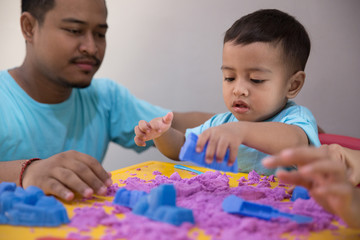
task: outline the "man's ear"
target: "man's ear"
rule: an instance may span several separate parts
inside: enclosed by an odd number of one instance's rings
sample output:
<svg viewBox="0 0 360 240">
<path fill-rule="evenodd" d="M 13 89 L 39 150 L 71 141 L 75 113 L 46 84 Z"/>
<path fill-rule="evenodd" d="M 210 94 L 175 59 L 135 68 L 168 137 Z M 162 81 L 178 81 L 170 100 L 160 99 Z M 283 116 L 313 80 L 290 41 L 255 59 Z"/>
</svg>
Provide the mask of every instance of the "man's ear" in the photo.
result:
<svg viewBox="0 0 360 240">
<path fill-rule="evenodd" d="M 302 88 L 304 84 L 306 75 L 304 71 L 299 71 L 294 74 L 294 76 L 293 74 L 289 80 L 289 87 L 287 95 L 287 98 L 290 99 L 295 98 Z"/>
<path fill-rule="evenodd" d="M 28 12 L 23 12 L 20 18 L 21 31 L 27 43 L 28 42 L 32 42 L 35 29 L 35 26 L 37 22 L 35 18 Z"/>
</svg>

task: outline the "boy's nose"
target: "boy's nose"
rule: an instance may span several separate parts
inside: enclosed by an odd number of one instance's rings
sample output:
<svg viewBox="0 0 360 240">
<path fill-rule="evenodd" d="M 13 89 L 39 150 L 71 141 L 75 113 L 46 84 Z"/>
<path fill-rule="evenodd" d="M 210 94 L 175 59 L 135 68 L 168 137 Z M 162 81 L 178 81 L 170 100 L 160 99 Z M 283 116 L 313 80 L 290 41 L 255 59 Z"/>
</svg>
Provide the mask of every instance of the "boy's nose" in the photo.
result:
<svg viewBox="0 0 360 240">
<path fill-rule="evenodd" d="M 245 96 L 245 97 L 249 95 L 249 93 L 248 88 L 247 88 L 243 85 L 239 85 L 235 87 L 233 91 L 233 94 L 236 96 Z"/>
</svg>

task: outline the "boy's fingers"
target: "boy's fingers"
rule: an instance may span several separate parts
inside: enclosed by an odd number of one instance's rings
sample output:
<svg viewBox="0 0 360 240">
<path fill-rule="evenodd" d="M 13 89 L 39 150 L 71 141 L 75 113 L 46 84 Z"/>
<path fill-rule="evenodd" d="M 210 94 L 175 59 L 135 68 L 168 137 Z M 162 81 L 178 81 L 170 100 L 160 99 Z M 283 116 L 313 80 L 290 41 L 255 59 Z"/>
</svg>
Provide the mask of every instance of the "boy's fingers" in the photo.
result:
<svg viewBox="0 0 360 240">
<path fill-rule="evenodd" d="M 204 132 L 198 136 L 198 139 L 196 145 L 196 152 L 200 152 L 204 150 L 203 149 L 205 145 L 209 138 L 208 132 L 206 131 Z"/>
<path fill-rule="evenodd" d="M 171 124 L 171 123 L 173 119 L 173 112 L 170 112 L 166 114 L 162 119 L 162 120 L 164 124 Z"/>
<path fill-rule="evenodd" d="M 235 147 L 228 148 L 230 149 L 230 152 L 228 162 L 228 166 L 232 166 L 235 163 L 238 152 L 238 147 L 235 146 Z"/>
<path fill-rule="evenodd" d="M 138 146 L 146 146 L 146 142 L 141 139 L 143 138 L 140 138 L 136 136 L 135 135 L 134 140 L 135 144 Z"/>
<path fill-rule="evenodd" d="M 146 133 L 149 129 L 150 131 L 151 127 L 149 123 L 144 120 L 140 120 L 138 124 L 138 127 L 141 132 Z"/>
<path fill-rule="evenodd" d="M 217 143 L 217 142 L 214 138 L 210 138 L 208 141 L 208 144 L 206 149 L 205 158 L 205 162 L 209 164 L 211 164 L 213 161 L 216 149 Z"/>
<path fill-rule="evenodd" d="M 221 139 L 217 142 L 216 148 L 216 152 L 215 150 L 216 156 L 216 161 L 218 162 L 222 162 L 225 156 L 227 150 L 229 146 L 228 147 L 228 142 Z"/>
</svg>

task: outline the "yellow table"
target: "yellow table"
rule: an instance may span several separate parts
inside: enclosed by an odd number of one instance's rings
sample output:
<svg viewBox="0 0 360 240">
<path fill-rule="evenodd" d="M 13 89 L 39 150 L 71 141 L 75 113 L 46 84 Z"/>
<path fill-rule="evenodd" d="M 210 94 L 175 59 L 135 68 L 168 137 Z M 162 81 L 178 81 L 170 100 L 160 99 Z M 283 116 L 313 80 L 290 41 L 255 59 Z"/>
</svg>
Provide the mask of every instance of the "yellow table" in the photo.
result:
<svg viewBox="0 0 360 240">
<path fill-rule="evenodd" d="M 55 240 L 66 239 L 69 232 L 76 232 L 77 229 L 63 224 L 62 226 L 53 228 L 47 227 L 24 227 L 18 226 L 0 225 L 0 240 L 32 239 L 37 240 Z M 137 177 L 147 180 L 154 179 L 155 177 L 152 173 L 156 170 L 161 172 L 165 176 L 170 177 L 175 171 L 179 173 L 182 178 L 192 178 L 194 175 L 188 171 L 176 169 L 172 166 L 176 164 L 153 161 L 143 163 L 117 170 L 112 172 L 112 176 L 114 183 L 121 179 L 124 180 L 133 176 L 135 172 Z M 317 239 L 321 240 L 342 239 L 360 239 L 360 230 L 354 230 L 345 228 L 341 226 L 334 236 L 332 231 L 324 231 L 312 234 L 307 238 L 299 238 L 302 239 Z M 112 201 L 112 197 L 103 197 L 99 196 L 94 200 L 80 201 L 69 203 L 64 203 L 70 219 L 74 214 L 74 209 L 76 208 L 90 206 L 95 202 Z M 103 225 L 92 229 L 90 234 L 92 239 L 100 239 L 106 229 Z M 240 174 L 226 173 L 232 176 L 229 183 L 232 188 L 238 185 L 237 179 L 243 176 L 247 177 L 247 174 Z M 194 229 L 200 232 L 198 239 L 211 239 L 205 235 L 200 230 Z M 202 171 L 209 171 L 209 169 L 198 167 L 190 167 Z M 107 212 L 111 211 L 112 207 L 104 207 Z M 273 188 L 278 183 L 272 183 Z M 289 236 L 289 239 L 294 239 L 294 236 Z M 137 171 L 138 168 L 141 168 L 141 171 Z"/>
</svg>

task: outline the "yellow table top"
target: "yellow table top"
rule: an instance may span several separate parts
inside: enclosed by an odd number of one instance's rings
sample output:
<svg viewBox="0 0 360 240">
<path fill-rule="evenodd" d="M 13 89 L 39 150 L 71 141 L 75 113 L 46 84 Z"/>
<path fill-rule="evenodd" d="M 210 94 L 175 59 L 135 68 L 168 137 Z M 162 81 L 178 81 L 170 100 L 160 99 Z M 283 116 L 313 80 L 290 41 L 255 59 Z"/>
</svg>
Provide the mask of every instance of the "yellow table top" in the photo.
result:
<svg viewBox="0 0 360 240">
<path fill-rule="evenodd" d="M 27 227 L 4 225 L 0 225 L 0 240 L 32 239 L 37 240 L 55 240 L 66 239 L 69 232 L 77 232 L 76 228 L 65 225 L 62 225 L 58 227 Z M 182 178 L 190 178 L 194 176 L 191 172 L 174 168 L 175 164 L 155 161 L 150 161 L 120 169 L 112 172 L 112 178 L 114 182 L 118 183 L 118 180 L 124 180 L 130 177 L 134 177 L 134 173 L 136 173 L 136 177 L 146 180 L 154 179 L 156 177 L 152 173 L 157 170 L 169 178 L 174 172 L 178 172 Z M 339 225 L 339 229 L 335 233 L 328 230 L 316 233 L 312 233 L 309 237 L 296 237 L 300 239 L 317 239 L 321 240 L 342 239 L 360 239 L 360 230 L 349 229 Z M 112 197 L 107 197 L 97 196 L 96 200 L 78 201 L 64 204 L 66 208 L 70 219 L 74 216 L 74 209 L 76 208 L 90 206 L 95 202 L 112 201 Z M 100 239 L 106 229 L 104 226 L 99 226 L 92 229 L 90 233 L 91 239 Z M 230 173 L 226 173 L 231 176 L 229 184 L 231 188 L 238 185 L 237 180 L 243 176 L 247 177 L 247 174 L 237 173 L 239 174 Z M 199 240 L 211 239 L 200 231 L 198 238 Z M 191 166 L 191 168 L 202 171 L 210 171 L 209 169 Z M 113 207 L 105 207 L 105 211 L 110 212 Z M 295 239 L 295 236 L 289 236 L 285 234 L 284 237 L 288 236 L 289 239 Z M 272 183 L 273 188 L 279 183 Z M 139 167 L 142 171 L 136 171 Z"/>
</svg>

